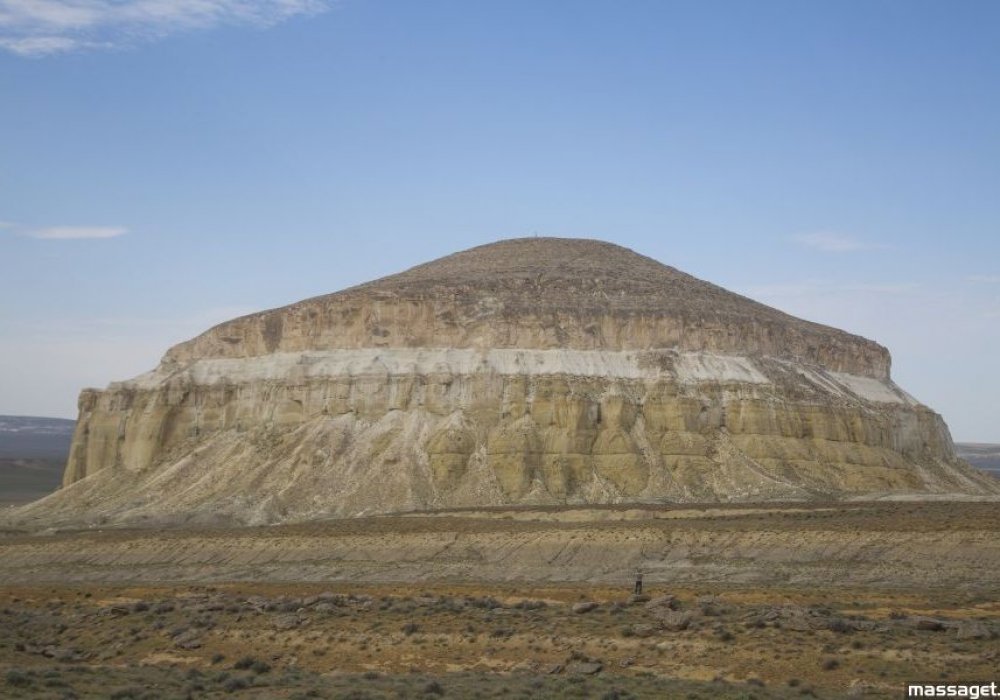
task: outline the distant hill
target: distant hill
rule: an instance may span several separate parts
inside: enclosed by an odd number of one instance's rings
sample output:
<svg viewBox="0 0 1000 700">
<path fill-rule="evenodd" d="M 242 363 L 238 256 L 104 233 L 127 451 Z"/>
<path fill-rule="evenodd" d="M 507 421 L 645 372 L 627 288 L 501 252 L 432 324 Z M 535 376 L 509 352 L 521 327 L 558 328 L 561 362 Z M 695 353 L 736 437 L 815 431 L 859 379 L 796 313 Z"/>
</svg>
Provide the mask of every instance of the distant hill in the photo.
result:
<svg viewBox="0 0 1000 700">
<path fill-rule="evenodd" d="M 76 421 L 56 418 L 16 416 L 0 416 L 0 505 L 20 504 L 36 500 L 54 491 L 61 483 Z"/>
<path fill-rule="evenodd" d="M 996 477 L 1000 477 L 1000 444 L 976 443 L 955 443 L 958 456 L 979 469 L 993 473 Z"/>
<path fill-rule="evenodd" d="M 54 418 L 0 415 L 0 457 L 27 458 L 58 458 L 65 459 L 68 455 L 75 424 L 73 420 Z"/>
</svg>

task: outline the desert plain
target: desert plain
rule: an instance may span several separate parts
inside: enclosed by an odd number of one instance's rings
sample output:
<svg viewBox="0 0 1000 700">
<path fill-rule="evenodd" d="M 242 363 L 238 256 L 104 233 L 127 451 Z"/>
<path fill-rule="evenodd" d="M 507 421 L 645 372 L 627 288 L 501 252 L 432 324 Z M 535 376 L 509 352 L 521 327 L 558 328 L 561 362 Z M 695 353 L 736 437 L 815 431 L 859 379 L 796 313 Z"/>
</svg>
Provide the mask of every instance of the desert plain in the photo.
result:
<svg viewBox="0 0 1000 700">
<path fill-rule="evenodd" d="M 13 698 L 436 698 L 684 698 L 903 697 L 904 682 L 995 681 L 1000 667 L 1000 521 L 996 502 L 884 502 L 497 508 L 361 518 L 261 527 L 144 527 L 35 532 L 5 531 L 0 542 L 0 664 L 2 696 Z M 635 569 L 644 572 L 643 595 L 633 595 Z"/>
</svg>

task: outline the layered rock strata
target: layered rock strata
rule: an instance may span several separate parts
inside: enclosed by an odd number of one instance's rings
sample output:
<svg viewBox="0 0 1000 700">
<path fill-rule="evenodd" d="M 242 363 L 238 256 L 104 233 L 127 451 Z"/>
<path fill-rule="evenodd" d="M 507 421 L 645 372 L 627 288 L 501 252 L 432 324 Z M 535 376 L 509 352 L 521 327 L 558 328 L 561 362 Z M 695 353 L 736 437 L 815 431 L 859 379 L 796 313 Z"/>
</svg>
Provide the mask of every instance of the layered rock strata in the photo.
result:
<svg viewBox="0 0 1000 700">
<path fill-rule="evenodd" d="M 80 417 L 61 492 L 24 510 L 25 517 L 90 515 L 114 519 L 221 516 L 254 523 L 454 507 L 519 504 L 796 499 L 931 493 L 996 495 L 1000 484 L 957 460 L 943 419 L 892 383 L 887 349 L 868 340 L 789 316 L 609 243 L 560 239 L 520 239 L 475 248 L 356 288 L 227 322 L 169 350 L 158 368 L 138 378 L 81 394 Z"/>
</svg>

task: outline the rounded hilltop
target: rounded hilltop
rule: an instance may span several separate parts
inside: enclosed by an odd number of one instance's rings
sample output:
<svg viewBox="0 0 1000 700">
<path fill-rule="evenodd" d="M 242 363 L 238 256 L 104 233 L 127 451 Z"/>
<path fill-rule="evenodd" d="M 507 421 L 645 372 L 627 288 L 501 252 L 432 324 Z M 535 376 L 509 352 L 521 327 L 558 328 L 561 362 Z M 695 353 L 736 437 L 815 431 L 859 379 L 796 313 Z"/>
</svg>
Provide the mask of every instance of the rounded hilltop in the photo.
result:
<svg viewBox="0 0 1000 700">
<path fill-rule="evenodd" d="M 888 378 L 890 362 L 889 351 L 872 341 L 829 327 L 796 318 L 617 245 L 597 240 L 561 238 L 518 238 L 474 247 L 356 287 L 225 322 L 167 352 L 167 361 L 183 363 L 203 358 L 250 357 L 278 352 L 383 347 L 518 348 L 532 349 L 639 350 L 670 348 L 753 356 L 768 355 L 872 377 Z"/>
<path fill-rule="evenodd" d="M 360 285 L 341 293 L 386 294 L 408 299 L 455 297 L 476 300 L 493 295 L 509 313 L 547 311 L 573 315 L 595 312 L 658 314 L 690 318 L 724 317 L 762 322 L 806 323 L 781 312 L 697 278 L 619 245 L 590 239 L 532 237 L 505 240 L 476 247 L 422 264 L 403 272 Z"/>
</svg>

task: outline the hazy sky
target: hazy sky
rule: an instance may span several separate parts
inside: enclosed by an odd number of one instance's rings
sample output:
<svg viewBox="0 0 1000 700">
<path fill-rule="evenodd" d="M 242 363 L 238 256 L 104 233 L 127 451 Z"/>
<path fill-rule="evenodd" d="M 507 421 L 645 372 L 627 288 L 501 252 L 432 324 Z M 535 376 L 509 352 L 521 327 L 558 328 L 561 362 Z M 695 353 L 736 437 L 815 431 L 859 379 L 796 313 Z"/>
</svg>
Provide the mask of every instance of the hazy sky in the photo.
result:
<svg viewBox="0 0 1000 700">
<path fill-rule="evenodd" d="M 167 347 L 232 316 L 335 290 L 480 243 L 533 234 L 607 239 L 794 314 L 868 336 L 891 348 L 896 381 L 945 416 L 958 440 L 1000 441 L 1000 2 L 986 1 L 670 2 L 271 0 L 0 0 L 0 412 L 74 417 L 77 392 L 153 368 Z"/>
</svg>

